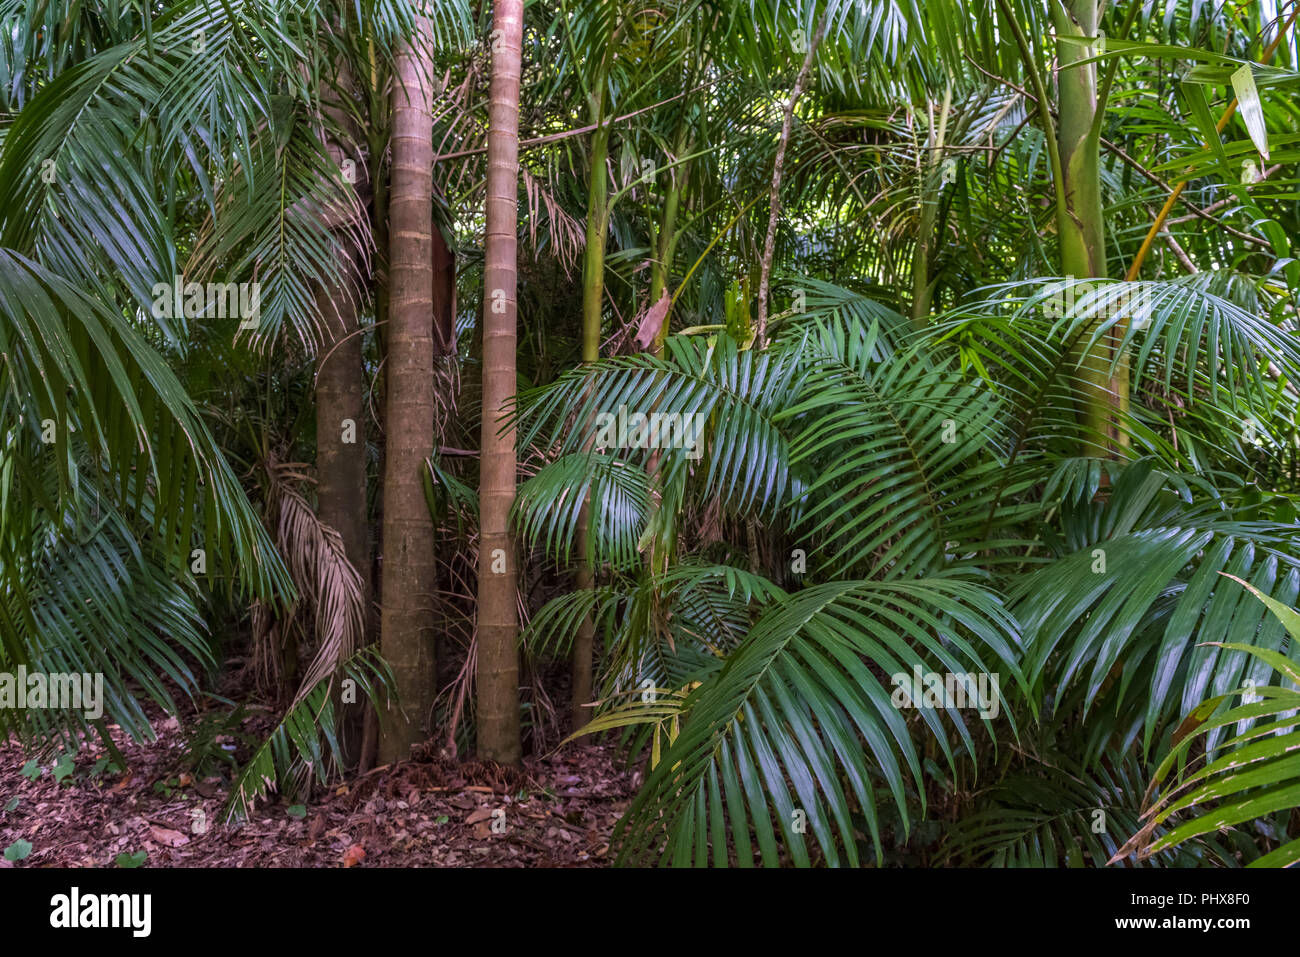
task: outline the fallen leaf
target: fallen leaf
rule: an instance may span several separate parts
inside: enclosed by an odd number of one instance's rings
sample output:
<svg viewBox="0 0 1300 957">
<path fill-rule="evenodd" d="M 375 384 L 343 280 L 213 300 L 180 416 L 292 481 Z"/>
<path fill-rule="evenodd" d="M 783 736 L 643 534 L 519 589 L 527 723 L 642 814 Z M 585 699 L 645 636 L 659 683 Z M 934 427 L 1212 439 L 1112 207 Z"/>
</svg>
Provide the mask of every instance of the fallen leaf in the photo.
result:
<svg viewBox="0 0 1300 957">
<path fill-rule="evenodd" d="M 173 829 L 156 825 L 150 825 L 151 837 L 159 843 L 171 847 L 179 847 L 189 842 L 188 836 L 181 832 Z"/>
<path fill-rule="evenodd" d="M 366 853 L 363 847 L 356 843 L 348 848 L 343 857 L 343 864 L 344 868 L 348 868 L 352 867 L 361 861 L 366 857 Z"/>
</svg>

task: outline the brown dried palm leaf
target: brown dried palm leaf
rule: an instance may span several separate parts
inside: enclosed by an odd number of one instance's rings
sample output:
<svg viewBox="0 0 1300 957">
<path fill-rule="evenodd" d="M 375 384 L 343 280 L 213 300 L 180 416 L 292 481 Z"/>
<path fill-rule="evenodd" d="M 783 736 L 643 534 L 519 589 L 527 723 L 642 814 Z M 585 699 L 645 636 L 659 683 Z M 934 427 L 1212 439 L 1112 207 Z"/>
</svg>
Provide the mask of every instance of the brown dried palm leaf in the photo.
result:
<svg viewBox="0 0 1300 957">
<path fill-rule="evenodd" d="M 316 651 L 304 674 L 294 703 L 319 682 L 327 677 L 363 643 L 365 624 L 365 594 L 361 576 L 348 560 L 339 533 L 317 517 L 308 501 L 297 489 L 296 481 L 306 478 L 290 464 L 267 463 L 273 507 L 278 516 L 275 531 L 275 541 L 303 601 L 307 602 L 315 623 Z"/>
</svg>

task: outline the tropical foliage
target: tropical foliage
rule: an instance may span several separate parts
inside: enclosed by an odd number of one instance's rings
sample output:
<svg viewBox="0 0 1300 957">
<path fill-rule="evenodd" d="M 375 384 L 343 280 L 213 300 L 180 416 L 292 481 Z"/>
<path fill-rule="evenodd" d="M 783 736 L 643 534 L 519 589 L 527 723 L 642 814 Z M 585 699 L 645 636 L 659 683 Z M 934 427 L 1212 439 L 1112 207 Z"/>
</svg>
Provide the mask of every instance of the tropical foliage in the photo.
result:
<svg viewBox="0 0 1300 957">
<path fill-rule="evenodd" d="M 103 673 L 106 713 L 0 708 L 0 730 L 37 749 L 113 729 L 147 739 L 160 713 L 196 722 L 235 648 L 246 692 L 276 709 L 279 724 L 231 776 L 229 814 L 239 819 L 272 790 L 296 793 L 407 755 L 422 742 L 508 764 L 590 735 L 614 739 L 645 776 L 613 845 L 620 863 L 684 865 L 1282 866 L 1296 862 L 1300 840 L 1295 744 L 1300 688 L 1300 428 L 1299 149 L 1296 4 L 1265 2 L 671 0 L 667 3 L 192 0 L 95 4 L 0 0 L 0 672 Z M 921 694 L 930 675 L 955 677 L 963 696 Z"/>
</svg>

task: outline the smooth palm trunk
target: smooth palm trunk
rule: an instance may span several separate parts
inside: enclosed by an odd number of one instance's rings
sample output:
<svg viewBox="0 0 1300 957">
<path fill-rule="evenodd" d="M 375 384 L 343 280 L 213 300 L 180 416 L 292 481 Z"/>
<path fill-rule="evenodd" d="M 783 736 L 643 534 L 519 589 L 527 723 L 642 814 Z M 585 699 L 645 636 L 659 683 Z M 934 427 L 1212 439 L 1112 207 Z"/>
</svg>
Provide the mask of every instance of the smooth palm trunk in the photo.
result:
<svg viewBox="0 0 1300 957">
<path fill-rule="evenodd" d="M 1058 140 L 1066 203 L 1058 208 L 1057 224 L 1060 238 L 1063 273 L 1076 279 L 1108 277 L 1100 177 L 1100 125 L 1096 122 L 1098 107 L 1097 64 L 1072 65 L 1091 56 L 1092 52 L 1084 43 L 1064 41 L 1057 45 L 1060 62 L 1058 77 L 1060 94 Z M 1129 443 L 1120 426 L 1123 415 L 1127 412 L 1129 367 L 1126 353 L 1115 363 L 1119 347 L 1117 335 L 1107 334 L 1092 347 L 1081 365 L 1079 388 L 1080 421 L 1085 431 L 1083 453 L 1089 455 L 1113 455 Z M 1068 0 L 1068 14 L 1057 6 L 1054 25 L 1061 36 L 1088 37 L 1097 35 L 1099 10 L 1097 0 Z M 1103 314 L 1088 332 L 1083 346 L 1106 320 Z"/>
<path fill-rule="evenodd" d="M 582 362 L 587 363 L 598 360 L 604 287 L 603 279 L 609 209 L 606 176 L 606 164 L 608 153 L 609 127 L 604 125 L 602 93 L 594 110 L 597 127 L 592 138 L 585 253 L 584 258 L 582 334 Z M 572 717 L 574 730 L 581 728 L 589 721 L 593 684 L 594 622 L 589 614 L 580 621 L 574 640 L 572 667 Z M 594 587 L 594 571 L 588 557 L 591 505 L 589 497 L 583 505 L 576 528 L 575 547 L 578 558 L 574 587 L 580 591 Z M 603 89 L 603 75 L 599 80 Z"/>
<path fill-rule="evenodd" d="M 316 362 L 316 387 L 317 509 L 320 520 L 338 531 L 348 560 L 360 575 L 368 609 L 372 591 L 367 496 L 367 463 L 363 405 L 364 371 L 355 295 L 346 283 L 320 288 L 316 298 L 321 324 L 327 333 Z M 350 757 L 362 758 L 365 734 L 362 728 L 359 740 L 346 744 Z"/>
<path fill-rule="evenodd" d="M 357 571 L 363 584 L 367 637 L 375 632 L 369 614 L 373 591 L 367 487 L 367 452 L 364 406 L 366 376 L 358 313 L 370 277 L 347 230 L 337 230 L 343 219 L 326 212 L 326 221 L 340 241 L 335 277 L 316 288 L 315 301 L 321 339 L 316 356 L 315 376 L 317 507 L 319 520 L 338 531 L 347 559 Z M 338 701 L 348 720 L 342 743 L 348 759 L 365 765 L 370 732 L 372 713 L 365 700 L 348 706 Z M 345 139 L 325 130 L 327 149 L 342 173 L 348 160 L 364 175 L 355 187 L 363 202 L 371 180 L 364 173 L 364 165 Z M 355 128 L 337 100 L 331 97 L 324 110 L 338 129 L 355 134 Z M 345 97 L 352 88 L 352 77 L 342 60 L 336 66 L 338 88 Z"/>
<path fill-rule="evenodd" d="M 648 305 L 652 306 L 657 303 L 667 290 L 669 280 L 671 276 L 677 241 L 677 221 L 679 209 L 689 176 L 690 162 L 680 160 L 688 148 L 688 131 L 685 117 L 680 123 L 674 146 L 673 160 L 679 164 L 670 170 L 670 179 L 664 202 L 664 208 L 656 239 L 656 253 L 652 263 L 650 289 Z M 651 350 L 657 356 L 662 357 L 670 325 L 670 316 L 666 313 L 655 335 Z"/>
<path fill-rule="evenodd" d="M 393 97 L 392 172 L 389 198 L 390 228 L 389 326 L 386 361 L 387 392 L 381 614 L 381 649 L 395 676 L 402 713 L 390 706 L 380 746 L 381 761 L 390 762 L 408 757 L 411 746 L 425 739 L 434 695 L 434 654 L 430 612 L 435 584 L 434 529 L 422 486 L 426 460 L 432 455 L 435 418 L 433 362 L 432 172 L 433 168 L 431 31 L 428 22 L 420 19 L 418 33 L 396 58 Z"/>
<path fill-rule="evenodd" d="M 493 9 L 494 45 L 490 88 L 483 328 L 483 379 L 480 478 L 480 522 L 477 641 L 478 753 L 483 758 L 515 766 L 521 759 L 518 691 L 516 559 L 507 519 L 515 494 L 516 468 L 515 431 L 502 425 L 508 421 L 508 404 L 516 389 L 517 285 L 516 258 L 517 233 L 518 119 L 522 38 L 522 0 L 497 0 Z"/>
<path fill-rule="evenodd" d="M 342 285 L 321 289 L 317 296 L 318 313 L 330 336 L 322 345 L 316 367 L 318 511 L 321 520 L 339 532 L 348 559 L 361 575 L 363 582 L 369 582 L 369 537 L 366 489 L 366 449 L 364 425 L 364 368 L 354 293 Z"/>
</svg>

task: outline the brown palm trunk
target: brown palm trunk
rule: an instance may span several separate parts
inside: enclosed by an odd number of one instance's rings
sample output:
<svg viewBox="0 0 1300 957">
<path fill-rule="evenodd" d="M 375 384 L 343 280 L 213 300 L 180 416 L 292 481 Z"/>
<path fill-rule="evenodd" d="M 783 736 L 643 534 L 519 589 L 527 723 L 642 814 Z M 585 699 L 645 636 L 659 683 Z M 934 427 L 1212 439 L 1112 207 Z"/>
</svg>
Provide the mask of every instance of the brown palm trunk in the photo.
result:
<svg viewBox="0 0 1300 957">
<path fill-rule="evenodd" d="M 433 314 L 432 172 L 434 151 L 432 137 L 432 32 L 427 21 L 420 17 L 415 35 L 396 57 L 393 90 L 392 174 L 389 198 L 390 230 L 389 326 L 386 361 L 386 453 L 384 488 L 381 617 L 381 649 L 394 674 L 402 712 L 390 706 L 381 741 L 380 756 L 385 763 L 408 757 L 411 746 L 425 739 L 435 688 L 431 606 L 435 580 L 433 524 L 423 491 L 423 474 L 432 451 L 435 422 Z"/>
<path fill-rule="evenodd" d="M 455 256 L 446 241 L 440 229 L 434 228 L 431 232 L 433 281 L 432 285 L 433 303 L 434 343 L 436 355 L 442 357 L 454 356 L 456 352 L 455 322 L 456 318 L 456 273 Z"/>
<path fill-rule="evenodd" d="M 518 118 L 522 41 L 522 0 L 496 0 L 493 13 L 494 36 L 489 115 L 483 327 L 483 370 L 480 493 L 480 525 L 477 625 L 478 754 L 483 758 L 517 766 L 521 757 L 518 694 L 516 559 L 507 518 L 515 495 L 516 467 L 515 429 L 501 429 L 508 416 L 507 404 L 516 392 L 517 281 L 516 264 L 517 226 Z"/>
<path fill-rule="evenodd" d="M 356 290 L 347 280 L 318 290 L 316 300 L 321 323 L 326 333 L 316 364 L 317 509 L 320 520 L 339 532 L 347 559 L 360 574 L 367 604 L 372 590 L 370 571 L 370 540 L 367 513 L 367 463 L 363 405 L 364 373 L 361 336 L 358 325 Z M 352 274 L 349 262 L 339 270 L 342 275 Z M 361 749 L 349 745 L 348 751 L 355 755 Z"/>
<path fill-rule="evenodd" d="M 317 495 L 317 512 L 321 521 L 339 532 L 346 557 L 360 575 L 367 612 L 366 632 L 375 632 L 368 614 L 373 587 L 367 503 L 367 451 L 364 408 L 365 372 L 358 311 L 370 282 L 364 251 L 356 246 L 353 230 L 345 228 L 354 210 L 324 211 L 324 225 L 332 230 L 340 245 L 335 275 L 315 289 L 315 303 L 321 337 L 316 356 L 315 379 Z M 321 129 L 329 154 L 343 176 L 349 165 L 357 175 L 351 177 L 358 201 L 364 205 L 371 190 L 364 159 L 354 147 L 358 132 L 339 100 L 354 95 L 352 74 L 341 58 L 336 64 L 336 88 L 324 105 L 324 112 L 336 129 Z M 370 725 L 371 709 L 365 700 L 350 705 L 335 696 L 345 718 L 341 741 L 346 757 L 364 765 Z"/>
</svg>

